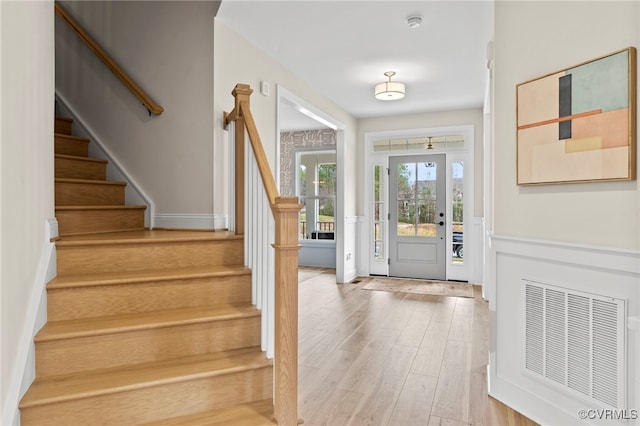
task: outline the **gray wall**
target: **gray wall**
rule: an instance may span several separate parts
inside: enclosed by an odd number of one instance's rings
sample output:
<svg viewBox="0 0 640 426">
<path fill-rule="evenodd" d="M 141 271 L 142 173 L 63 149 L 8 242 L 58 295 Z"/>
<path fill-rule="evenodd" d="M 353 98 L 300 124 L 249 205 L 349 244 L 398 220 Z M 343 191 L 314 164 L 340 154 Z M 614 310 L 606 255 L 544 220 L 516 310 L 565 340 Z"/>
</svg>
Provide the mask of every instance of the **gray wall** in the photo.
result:
<svg viewBox="0 0 640 426">
<path fill-rule="evenodd" d="M 84 119 L 85 123 L 108 148 L 117 160 L 153 201 L 159 214 L 213 214 L 213 68 L 214 20 L 219 1 L 63 1 L 63 6 L 149 95 L 166 110 L 162 115 L 150 117 L 146 109 L 79 40 L 60 19 L 56 17 L 56 89 Z"/>
</svg>

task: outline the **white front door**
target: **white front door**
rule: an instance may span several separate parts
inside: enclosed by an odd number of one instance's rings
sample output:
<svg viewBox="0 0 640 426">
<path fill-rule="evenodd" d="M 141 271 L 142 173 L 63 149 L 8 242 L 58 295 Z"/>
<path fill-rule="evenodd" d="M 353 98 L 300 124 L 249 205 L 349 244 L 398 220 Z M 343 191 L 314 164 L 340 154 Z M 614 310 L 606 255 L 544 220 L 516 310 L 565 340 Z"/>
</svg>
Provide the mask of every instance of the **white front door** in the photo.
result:
<svg viewBox="0 0 640 426">
<path fill-rule="evenodd" d="M 389 276 L 442 280 L 446 279 L 446 201 L 446 163 L 444 154 L 428 155 L 398 156 L 389 157 Z"/>
</svg>

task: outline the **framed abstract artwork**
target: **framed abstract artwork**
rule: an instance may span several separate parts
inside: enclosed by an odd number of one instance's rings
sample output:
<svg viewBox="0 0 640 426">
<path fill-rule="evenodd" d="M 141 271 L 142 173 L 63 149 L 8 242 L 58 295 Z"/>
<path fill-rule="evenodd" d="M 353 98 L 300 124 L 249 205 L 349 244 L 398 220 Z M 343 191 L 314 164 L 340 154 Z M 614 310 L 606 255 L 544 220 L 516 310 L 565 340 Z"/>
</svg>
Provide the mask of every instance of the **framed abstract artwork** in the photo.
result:
<svg viewBox="0 0 640 426">
<path fill-rule="evenodd" d="M 517 185 L 559 184 L 563 183 L 632 180 L 636 178 L 636 48 L 629 48 L 517 85 Z"/>
</svg>

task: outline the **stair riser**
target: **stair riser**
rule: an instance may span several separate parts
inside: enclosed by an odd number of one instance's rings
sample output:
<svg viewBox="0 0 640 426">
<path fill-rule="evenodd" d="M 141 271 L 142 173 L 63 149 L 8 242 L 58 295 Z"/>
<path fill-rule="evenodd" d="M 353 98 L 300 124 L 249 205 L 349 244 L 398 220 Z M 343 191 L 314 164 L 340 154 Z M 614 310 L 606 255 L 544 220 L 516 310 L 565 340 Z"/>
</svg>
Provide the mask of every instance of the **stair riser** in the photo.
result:
<svg viewBox="0 0 640 426">
<path fill-rule="evenodd" d="M 77 159 L 65 158 L 55 158 L 55 177 L 58 178 L 81 179 L 98 180 L 106 180 L 106 163 L 93 161 L 85 161 Z"/>
<path fill-rule="evenodd" d="M 73 121 L 60 118 L 56 118 L 55 121 L 55 133 L 71 135 L 72 131 L 72 122 Z"/>
<path fill-rule="evenodd" d="M 109 335 L 73 338 L 63 340 L 36 343 L 36 377 L 43 377 L 95 369 L 121 366 L 138 363 L 171 359 L 183 356 L 194 355 L 260 345 L 260 316 L 252 317 L 135 331 Z"/>
<path fill-rule="evenodd" d="M 48 320 L 53 321 L 155 311 L 168 309 L 210 306 L 218 304 L 232 304 L 251 303 L 251 276 L 246 274 L 230 276 L 177 280 L 161 282 L 137 283 L 48 290 Z"/>
<path fill-rule="evenodd" d="M 55 154 L 71 155 L 76 156 L 81 156 L 88 157 L 88 147 L 89 141 L 61 138 L 63 137 L 56 136 L 54 140 L 54 150 Z"/>
<path fill-rule="evenodd" d="M 137 271 L 151 269 L 168 269 L 188 267 L 234 265 L 241 265 L 243 261 L 243 251 L 242 240 L 223 240 L 219 241 L 200 241 L 142 244 L 125 244 L 97 246 L 66 246 L 57 248 L 57 262 L 58 276 L 84 274 L 91 273 Z"/>
<path fill-rule="evenodd" d="M 144 230 L 144 209 L 100 210 L 93 210 L 56 210 L 56 218 L 58 222 L 59 232 L 60 236 L 69 235 L 106 232 L 112 232 L 132 230 Z"/>
<path fill-rule="evenodd" d="M 96 205 L 124 205 L 125 201 L 125 185 L 100 184 L 55 182 L 55 201 L 56 205 L 71 206 Z"/>
<path fill-rule="evenodd" d="M 220 376 L 200 378 L 147 388 L 137 389 L 111 394 L 23 409 L 21 413 L 22 425 L 88 425 L 92 424 L 129 425 L 155 421 L 167 418 L 190 414 L 272 397 L 272 367 L 264 367 Z"/>
</svg>

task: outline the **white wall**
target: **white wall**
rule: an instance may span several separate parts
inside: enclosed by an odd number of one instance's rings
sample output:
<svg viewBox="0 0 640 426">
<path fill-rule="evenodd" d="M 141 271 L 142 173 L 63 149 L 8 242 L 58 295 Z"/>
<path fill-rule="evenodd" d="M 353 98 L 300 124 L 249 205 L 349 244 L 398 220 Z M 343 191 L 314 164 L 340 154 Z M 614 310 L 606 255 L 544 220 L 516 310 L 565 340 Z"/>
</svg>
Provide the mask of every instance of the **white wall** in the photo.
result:
<svg viewBox="0 0 640 426">
<path fill-rule="evenodd" d="M 278 140 L 276 111 L 277 107 L 277 97 L 274 89 L 280 85 L 342 123 L 348 128 L 345 135 L 346 164 L 352 164 L 356 155 L 356 120 L 329 100 L 320 95 L 311 87 L 304 83 L 239 35 L 217 17 L 215 28 L 215 77 L 214 127 L 216 146 L 215 158 L 227 158 L 228 154 L 226 148 L 227 134 L 222 127 L 223 111 L 230 112 L 235 104 L 231 92 L 237 83 L 249 84 L 254 91 L 251 97 L 251 107 L 272 171 L 276 170 L 276 145 Z M 227 169 L 216 171 L 215 178 L 216 182 L 215 205 L 216 212 L 227 212 L 228 185 L 227 180 Z M 346 195 L 355 193 L 356 172 L 352 167 L 345 167 L 345 187 Z M 346 216 L 354 215 L 356 207 L 353 197 L 348 196 L 343 210 Z M 260 95 L 259 90 L 261 81 L 269 82 L 271 89 L 270 97 Z"/>
<path fill-rule="evenodd" d="M 640 232 L 638 215 L 639 195 L 639 181 L 615 183 L 598 183 L 528 187 L 516 187 L 515 88 L 517 84 L 631 46 L 639 46 L 638 17 L 638 2 L 604 2 L 496 2 L 495 79 L 495 232 L 499 234 L 639 249 L 640 245 Z"/>
<path fill-rule="evenodd" d="M 491 394 L 541 424 L 640 424 L 640 420 L 633 418 L 627 423 L 603 419 L 580 420 L 577 410 L 604 408 L 601 404 L 573 395 L 564 388 L 547 384 L 525 372 L 522 361 L 524 350 L 524 279 L 562 287 L 567 291 L 582 292 L 625 300 L 627 317 L 622 325 L 627 340 L 622 352 L 626 358 L 626 400 L 623 408 L 639 410 L 640 406 L 640 374 L 638 361 L 640 357 L 640 187 L 638 181 L 520 187 L 516 186 L 516 84 L 628 47 L 640 45 L 640 2 L 495 2 L 495 56 L 493 106 L 493 172 L 493 230 L 488 253 L 491 336 L 489 381 Z"/>
<path fill-rule="evenodd" d="M 150 117 L 146 109 L 69 29 L 60 19 L 56 17 L 56 89 L 86 121 L 86 125 L 106 145 L 117 160 L 155 203 L 157 213 L 166 219 L 172 216 L 205 215 L 213 216 L 213 176 L 214 170 L 213 133 L 213 20 L 220 2 L 214 1 L 63 1 L 63 6 L 149 95 L 166 110 L 162 115 Z"/>
<path fill-rule="evenodd" d="M 54 260 L 48 232 L 48 219 L 53 218 L 53 156 L 54 90 L 53 1 L 26 2 L 1 1 L 0 6 L 0 92 L 1 96 L 0 117 L 0 236 L 0 308 L 1 312 L 0 331 L 0 391 L 1 425 L 18 424 L 17 407 L 23 375 L 33 377 L 33 358 L 27 366 L 33 335 L 37 328 L 36 317 L 46 281 L 50 276 L 49 266 Z"/>
<path fill-rule="evenodd" d="M 473 216 L 483 217 L 483 198 L 482 194 L 483 188 L 483 115 L 482 108 L 461 110 L 425 113 L 400 116 L 381 117 L 358 120 L 357 166 L 358 171 L 357 198 L 359 215 L 363 215 L 365 210 L 364 201 L 364 193 L 363 170 L 365 158 L 365 133 L 383 131 L 443 127 L 462 125 L 474 125 L 474 131 L 475 152 L 474 171 L 474 182 L 475 192 L 474 197 L 475 203 Z"/>
</svg>

